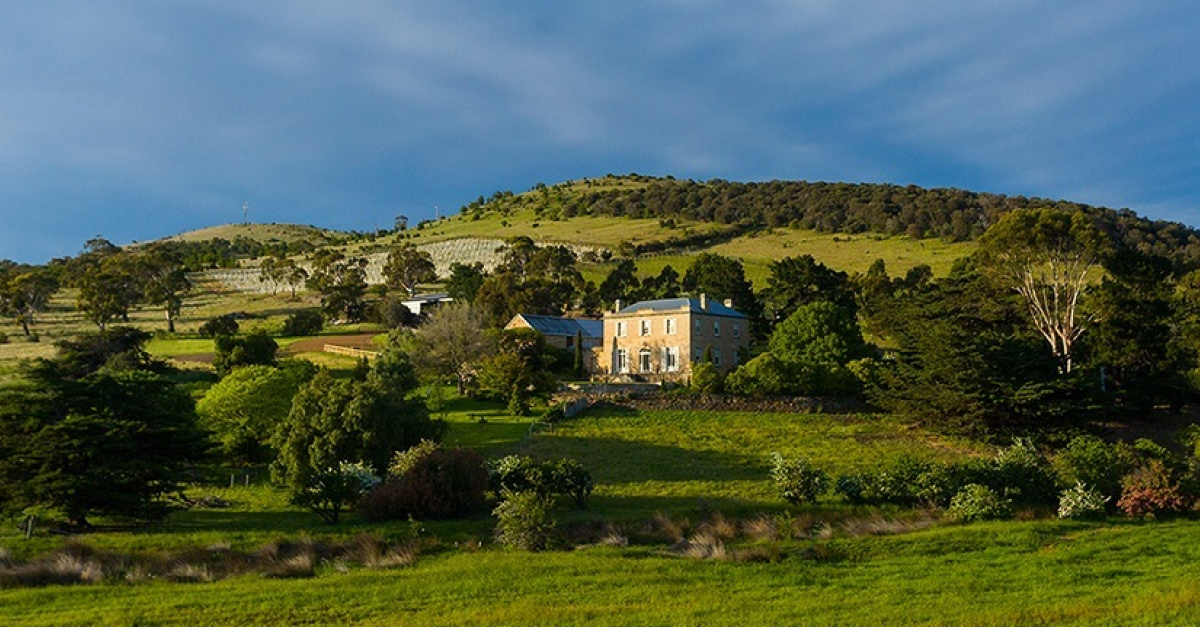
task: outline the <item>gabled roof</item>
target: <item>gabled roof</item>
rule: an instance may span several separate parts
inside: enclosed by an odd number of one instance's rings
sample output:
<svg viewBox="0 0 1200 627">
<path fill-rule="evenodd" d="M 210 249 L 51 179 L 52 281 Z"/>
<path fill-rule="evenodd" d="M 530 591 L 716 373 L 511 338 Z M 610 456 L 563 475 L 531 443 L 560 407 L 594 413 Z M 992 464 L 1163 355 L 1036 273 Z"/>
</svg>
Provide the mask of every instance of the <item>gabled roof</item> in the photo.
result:
<svg viewBox="0 0 1200 627">
<path fill-rule="evenodd" d="M 568 318 L 529 314 L 517 314 L 531 327 L 544 335 L 573 336 L 580 332 L 584 338 L 603 340 L 603 322 L 599 320 L 582 318 Z"/>
<path fill-rule="evenodd" d="M 437 302 L 453 300 L 447 293 L 435 293 L 431 294 L 420 294 L 406 299 L 401 303 L 418 302 Z"/>
<path fill-rule="evenodd" d="M 707 309 L 702 309 L 700 298 L 674 298 L 667 299 L 641 301 L 624 308 L 617 312 L 618 315 L 649 311 L 657 312 L 662 311 L 678 311 L 686 307 L 690 313 L 694 313 L 739 318 L 748 318 L 745 314 L 726 306 L 719 299 L 707 298 Z"/>
</svg>

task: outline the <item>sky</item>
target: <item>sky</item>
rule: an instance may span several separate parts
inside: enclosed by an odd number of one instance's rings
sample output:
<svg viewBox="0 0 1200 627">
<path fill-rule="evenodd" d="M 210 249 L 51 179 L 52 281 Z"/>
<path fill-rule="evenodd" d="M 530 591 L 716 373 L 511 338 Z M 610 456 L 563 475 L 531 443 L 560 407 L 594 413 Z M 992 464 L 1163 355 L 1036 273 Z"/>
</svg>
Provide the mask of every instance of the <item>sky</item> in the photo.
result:
<svg viewBox="0 0 1200 627">
<path fill-rule="evenodd" d="M 1072 200 L 1200 226 L 1200 13 L 1200 3 L 1172 1 L 756 1 L 654 0 L 590 2 L 207 0 L 41 1 L 0 3 L 0 257 L 36 263 L 77 252 L 95 234 L 122 244 L 240 220 L 245 202 L 252 222 L 287 222 L 357 230 L 387 228 L 400 213 L 414 221 L 454 211 L 478 196 L 617 172 L 699 179 L 882 182 Z"/>
</svg>

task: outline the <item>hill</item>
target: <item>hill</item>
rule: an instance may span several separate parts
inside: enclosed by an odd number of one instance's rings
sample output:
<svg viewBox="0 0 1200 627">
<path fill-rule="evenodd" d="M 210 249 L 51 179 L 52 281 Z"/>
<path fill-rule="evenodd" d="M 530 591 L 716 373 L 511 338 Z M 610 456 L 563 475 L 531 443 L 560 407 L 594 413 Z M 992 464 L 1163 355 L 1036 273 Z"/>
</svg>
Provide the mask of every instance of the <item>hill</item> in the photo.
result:
<svg viewBox="0 0 1200 627">
<path fill-rule="evenodd" d="M 744 183 L 715 180 L 705 182 L 633 175 L 567 182 L 549 187 L 541 184 L 526 193 L 498 192 L 464 206 L 458 216 L 422 224 L 424 233 L 400 235 L 427 241 L 486 233 L 491 236 L 529 235 L 544 241 L 565 241 L 617 247 L 619 252 L 639 255 L 709 248 L 744 237 L 782 229 L 809 234 L 888 237 L 926 243 L 937 240 L 946 244 L 972 242 L 1005 213 L 1022 208 L 1049 207 L 1088 213 L 1117 241 L 1142 251 L 1167 257 L 1180 266 L 1200 267 L 1200 231 L 1182 224 L 1146 219 L 1127 209 L 1114 210 L 1067 201 L 983 193 L 947 188 L 926 189 L 914 186 L 787 181 Z"/>
<path fill-rule="evenodd" d="M 291 243 L 302 241 L 309 241 L 315 244 L 327 243 L 343 237 L 343 233 L 310 225 L 284 224 L 228 224 L 202 228 L 161 239 L 166 241 L 199 242 L 215 239 L 223 239 L 231 241 L 242 238 L 262 243 L 275 241 Z"/>
</svg>

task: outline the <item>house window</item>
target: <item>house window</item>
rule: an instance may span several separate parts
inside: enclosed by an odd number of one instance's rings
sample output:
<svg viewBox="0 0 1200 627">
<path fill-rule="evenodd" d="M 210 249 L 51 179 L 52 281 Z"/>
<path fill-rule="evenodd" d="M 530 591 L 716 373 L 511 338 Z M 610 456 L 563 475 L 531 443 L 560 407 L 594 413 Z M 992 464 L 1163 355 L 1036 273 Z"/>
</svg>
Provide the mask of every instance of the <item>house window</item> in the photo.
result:
<svg viewBox="0 0 1200 627">
<path fill-rule="evenodd" d="M 616 337 L 626 337 L 626 323 L 620 321 L 616 323 Z"/>
<path fill-rule="evenodd" d="M 679 371 L 679 347 L 667 347 L 663 349 L 663 363 L 664 361 L 666 371 L 671 372 Z"/>
<path fill-rule="evenodd" d="M 732 355 L 733 365 L 737 365 L 741 363 L 741 355 L 740 351 L 735 350 Z"/>
<path fill-rule="evenodd" d="M 644 348 L 639 351 L 639 372 L 646 373 L 651 372 L 652 368 L 651 352 L 649 348 Z"/>
<path fill-rule="evenodd" d="M 702 334 L 702 323 L 700 319 L 696 319 L 694 323 L 694 335 L 698 336 Z"/>
<path fill-rule="evenodd" d="M 567 336 L 566 339 L 566 347 L 569 348 L 573 347 L 574 343 L 574 336 Z"/>
<path fill-rule="evenodd" d="M 703 355 L 703 351 L 700 349 L 695 349 L 693 355 L 692 363 L 698 363 L 702 361 Z"/>
<path fill-rule="evenodd" d="M 640 320 L 640 336 L 647 336 L 651 334 L 651 320 Z"/>
<path fill-rule="evenodd" d="M 721 332 L 720 325 L 720 321 L 714 321 L 713 326 L 713 333 L 714 337 L 719 337 Z"/>
<path fill-rule="evenodd" d="M 624 373 L 628 372 L 628 355 L 626 349 L 618 349 L 616 353 L 616 371 L 620 373 Z"/>
<path fill-rule="evenodd" d="M 735 322 L 734 321 L 732 330 L 733 336 L 734 338 L 738 338 L 740 334 L 740 328 L 739 323 Z"/>
<path fill-rule="evenodd" d="M 721 353 L 720 349 L 714 348 L 712 352 L 712 362 L 714 366 L 721 367 Z"/>
<path fill-rule="evenodd" d="M 673 318 L 666 318 L 665 321 L 665 333 L 669 335 L 673 335 L 677 333 L 676 324 L 676 320 Z"/>
</svg>

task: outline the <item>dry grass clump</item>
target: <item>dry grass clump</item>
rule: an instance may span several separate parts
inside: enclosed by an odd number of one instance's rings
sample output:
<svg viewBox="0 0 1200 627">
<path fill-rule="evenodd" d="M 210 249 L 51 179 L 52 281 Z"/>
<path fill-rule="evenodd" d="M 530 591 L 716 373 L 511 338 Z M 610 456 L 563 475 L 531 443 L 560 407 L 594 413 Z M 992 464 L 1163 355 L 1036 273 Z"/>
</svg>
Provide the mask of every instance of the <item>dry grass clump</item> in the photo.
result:
<svg viewBox="0 0 1200 627">
<path fill-rule="evenodd" d="M 345 571 L 351 563 L 374 569 L 407 566 L 416 562 L 420 554 L 420 545 L 414 539 L 389 545 L 379 537 L 364 535 L 346 542 L 331 544 L 308 538 L 274 540 L 253 551 L 234 551 L 229 543 L 218 543 L 205 548 L 189 548 L 168 554 L 136 555 L 97 551 L 81 543 L 70 542 L 48 555 L 24 562 L 14 559 L 9 551 L 0 552 L 0 588 L 31 587 L 124 581 L 139 582 L 155 579 L 183 583 L 209 582 L 243 574 L 256 573 L 268 578 L 307 578 L 316 576 L 322 566 L 328 564 L 336 570 Z"/>
<path fill-rule="evenodd" d="M 936 511 L 930 510 L 919 510 L 915 516 L 902 518 L 890 519 L 878 514 L 874 514 L 865 518 L 851 518 L 842 522 L 840 526 L 843 533 L 852 537 L 870 535 L 894 535 L 908 533 L 926 529 L 935 525 L 941 520 Z"/>
<path fill-rule="evenodd" d="M 704 559 L 723 560 L 728 559 L 732 556 L 727 550 L 724 542 L 721 538 L 710 532 L 702 531 L 681 542 L 676 549 L 677 553 L 684 557 L 695 559 Z"/>
</svg>

